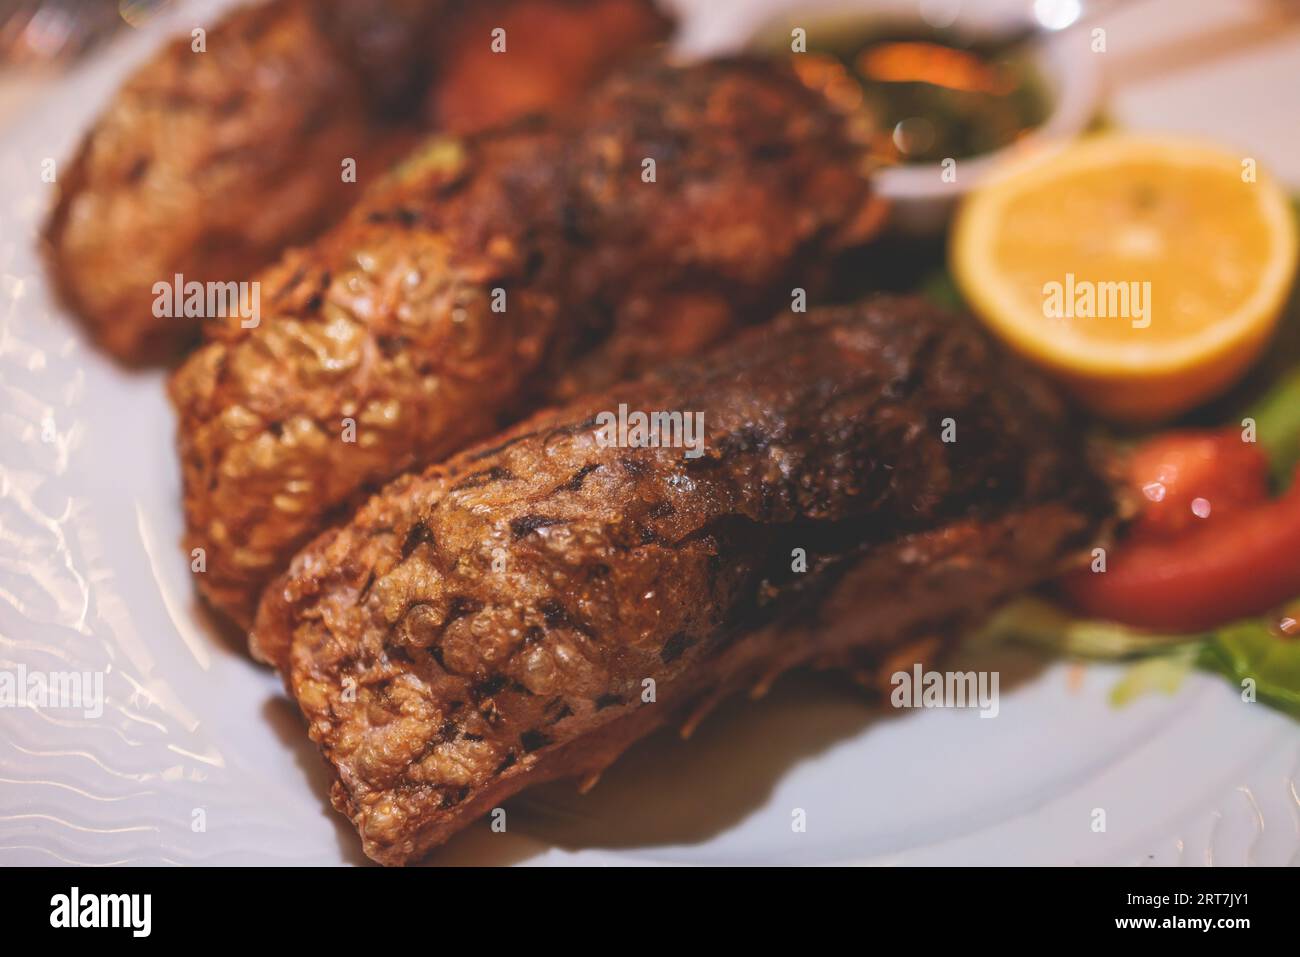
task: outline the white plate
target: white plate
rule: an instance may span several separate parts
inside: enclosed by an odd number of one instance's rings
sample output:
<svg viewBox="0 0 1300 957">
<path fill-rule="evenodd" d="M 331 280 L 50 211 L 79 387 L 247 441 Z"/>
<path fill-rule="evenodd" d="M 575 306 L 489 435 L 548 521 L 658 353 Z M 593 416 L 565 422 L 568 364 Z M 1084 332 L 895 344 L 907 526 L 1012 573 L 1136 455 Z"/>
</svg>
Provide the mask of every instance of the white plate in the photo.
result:
<svg viewBox="0 0 1300 957">
<path fill-rule="evenodd" d="M 326 771 L 274 677 L 245 658 L 239 637 L 221 633 L 193 598 L 181 536 L 178 478 L 162 373 L 125 374 L 91 349 L 74 321 L 53 303 L 33 243 L 50 196 L 40 177 L 42 159 L 64 159 L 119 77 L 157 42 L 158 23 L 63 80 L 0 135 L 0 671 L 90 671 L 104 674 L 105 712 L 97 720 L 69 710 L 0 709 L 0 863 L 361 863 L 356 835 L 326 804 Z M 689 743 L 662 734 L 633 749 L 586 798 L 554 785 L 511 803 L 505 835 L 476 823 L 433 858 L 433 863 L 1161 863 L 1300 863 L 1300 726 L 1260 705 L 1244 705 L 1225 682 L 1197 674 L 1174 697 L 1146 698 L 1117 713 L 1104 702 L 1117 671 L 1005 658 L 980 664 L 1002 671 L 1001 713 L 991 721 L 970 712 L 875 713 L 833 676 L 788 677 L 763 703 L 733 702 L 707 721 Z M 1106 810 L 1107 831 L 1091 829 L 1097 807 Z M 806 833 L 791 830 L 796 808 L 806 813 Z M 203 21 L 184 12 L 168 17 L 171 26 Z"/>
</svg>

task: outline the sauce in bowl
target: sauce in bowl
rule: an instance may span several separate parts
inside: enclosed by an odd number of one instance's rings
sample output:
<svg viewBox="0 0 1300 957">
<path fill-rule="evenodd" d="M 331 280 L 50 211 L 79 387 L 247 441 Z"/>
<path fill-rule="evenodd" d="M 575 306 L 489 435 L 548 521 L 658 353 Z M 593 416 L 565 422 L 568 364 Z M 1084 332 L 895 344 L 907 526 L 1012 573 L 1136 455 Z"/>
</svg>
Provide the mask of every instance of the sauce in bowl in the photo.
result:
<svg viewBox="0 0 1300 957">
<path fill-rule="evenodd" d="M 1022 51 L 991 43 L 961 42 L 957 37 L 923 28 L 867 31 L 848 29 L 819 30 L 820 38 L 809 38 L 807 51 L 792 55 L 794 67 L 806 84 L 818 89 L 843 108 L 861 110 L 875 132 L 873 145 L 881 163 L 913 164 L 934 163 L 947 158 L 959 159 L 992 152 L 1012 143 L 1043 123 L 1050 111 L 1047 96 L 1029 56 Z"/>
</svg>

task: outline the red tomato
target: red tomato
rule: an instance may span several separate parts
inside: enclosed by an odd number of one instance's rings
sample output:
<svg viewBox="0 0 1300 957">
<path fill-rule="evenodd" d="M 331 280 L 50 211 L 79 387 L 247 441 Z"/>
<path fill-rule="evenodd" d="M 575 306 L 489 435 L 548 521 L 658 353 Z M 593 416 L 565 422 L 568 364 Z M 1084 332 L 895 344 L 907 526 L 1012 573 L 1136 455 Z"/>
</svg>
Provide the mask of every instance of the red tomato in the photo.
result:
<svg viewBox="0 0 1300 957">
<path fill-rule="evenodd" d="M 1060 582 L 1061 590 L 1073 606 L 1085 614 L 1146 628 L 1177 631 L 1198 631 L 1266 611 L 1300 595 L 1300 471 L 1288 492 L 1278 499 L 1249 507 L 1239 507 L 1231 521 L 1207 524 L 1170 539 L 1135 539 L 1119 544 L 1108 557 L 1105 573 L 1084 569 L 1068 574 Z"/>
<path fill-rule="evenodd" d="M 1142 509 L 1129 534 L 1136 538 L 1169 538 L 1238 513 L 1243 505 L 1253 506 L 1265 501 L 1268 495 L 1269 462 L 1259 446 L 1241 441 L 1240 431 L 1234 428 L 1228 430 L 1171 432 L 1152 439 L 1136 450 L 1129 461 L 1128 478 L 1140 497 Z"/>
</svg>

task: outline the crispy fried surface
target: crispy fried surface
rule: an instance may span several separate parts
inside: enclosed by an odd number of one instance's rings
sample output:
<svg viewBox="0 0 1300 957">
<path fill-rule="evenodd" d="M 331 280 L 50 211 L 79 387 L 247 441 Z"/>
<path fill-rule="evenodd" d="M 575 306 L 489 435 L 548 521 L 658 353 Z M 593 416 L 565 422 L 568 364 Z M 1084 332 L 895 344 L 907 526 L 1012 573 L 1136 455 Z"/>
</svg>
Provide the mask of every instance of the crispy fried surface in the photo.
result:
<svg viewBox="0 0 1300 957">
<path fill-rule="evenodd" d="M 152 362 L 172 355 L 198 336 L 199 320 L 153 316 L 153 284 L 181 273 L 187 281 L 238 281 L 337 220 L 380 172 L 416 142 L 424 98 L 431 118 L 452 130 L 467 130 L 569 99 L 636 46 L 664 36 L 668 25 L 647 0 L 493 0 L 468 5 L 462 0 L 275 0 L 233 12 L 207 32 L 205 53 L 193 52 L 189 35 L 174 41 L 137 71 L 110 103 L 60 177 L 60 196 L 47 228 L 48 259 L 65 301 L 82 316 L 103 348 L 129 363 Z M 514 52 L 491 54 L 489 21 L 506 29 Z M 483 83 L 488 56 L 512 84 L 509 90 Z M 342 182 L 342 159 L 357 160 L 357 183 Z M 544 58 L 560 42 L 566 59 L 560 70 Z"/>
<path fill-rule="evenodd" d="M 370 193 L 345 221 L 311 247 L 292 254 L 262 277 L 263 322 L 251 331 L 232 321 L 212 326 L 212 342 L 195 353 L 173 378 L 171 390 L 178 411 L 189 547 L 207 549 L 207 569 L 198 586 L 215 605 L 247 625 L 262 587 L 311 536 L 376 485 L 416 464 L 439 460 L 523 412 L 540 398 L 563 396 L 615 379 L 666 356 L 694 352 L 744 321 L 772 314 L 794 286 L 816 287 L 816 268 L 823 255 L 864 235 L 872 207 L 857 148 L 838 116 L 782 66 L 738 59 L 680 69 L 653 62 L 620 74 L 587 97 L 572 115 L 527 123 L 456 142 L 434 141 Z M 656 182 L 641 179 L 645 157 L 657 159 Z"/>
<path fill-rule="evenodd" d="M 716 351 L 533 419 L 426 472 L 401 477 L 368 502 L 349 524 L 322 534 L 265 595 L 253 639 L 278 664 L 336 776 L 332 801 L 358 827 L 367 855 L 386 864 L 407 863 L 523 787 L 551 779 L 598 773 L 632 741 L 665 722 L 687 719 L 731 691 L 767 682 L 786 668 L 805 663 L 875 670 L 892 654 L 910 656 L 1009 594 L 1051 574 L 1066 553 L 1087 541 L 1109 503 L 1071 436 L 1068 414 L 1041 381 L 997 349 L 974 325 L 913 300 L 884 299 L 784 320 Z M 679 448 L 600 447 L 595 416 L 622 403 L 632 410 L 703 412 L 707 452 L 692 460 Z M 807 572 L 791 571 L 794 548 L 807 550 Z M 941 442 L 942 421 L 957 422 L 957 442 Z M 646 679 L 655 681 L 655 701 L 643 700 Z"/>
</svg>

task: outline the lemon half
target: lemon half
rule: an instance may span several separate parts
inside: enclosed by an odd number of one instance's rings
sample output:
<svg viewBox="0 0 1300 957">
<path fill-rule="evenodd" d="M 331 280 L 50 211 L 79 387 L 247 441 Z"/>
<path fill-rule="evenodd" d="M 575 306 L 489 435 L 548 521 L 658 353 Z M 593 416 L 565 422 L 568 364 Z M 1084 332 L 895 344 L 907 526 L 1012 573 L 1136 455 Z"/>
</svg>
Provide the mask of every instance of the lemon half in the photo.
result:
<svg viewBox="0 0 1300 957">
<path fill-rule="evenodd" d="M 1055 375 L 1091 409 L 1110 418 L 1141 424 L 1167 419 L 1228 388 L 1259 354 L 1279 318 L 1297 268 L 1296 222 L 1286 194 L 1249 157 L 1183 138 L 1107 134 L 1021 156 L 1002 166 L 958 209 L 949 252 L 954 277 L 973 310 L 1008 344 Z"/>
</svg>

